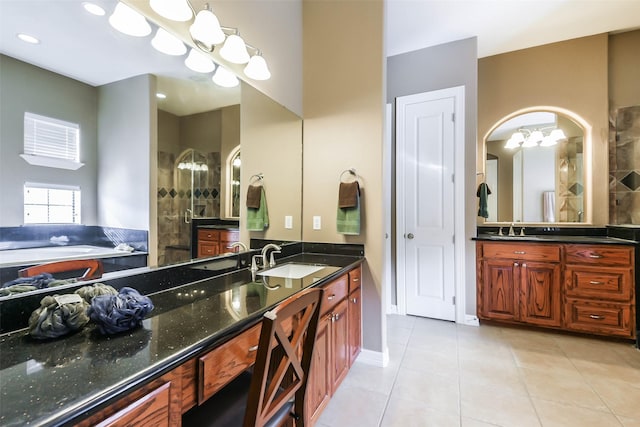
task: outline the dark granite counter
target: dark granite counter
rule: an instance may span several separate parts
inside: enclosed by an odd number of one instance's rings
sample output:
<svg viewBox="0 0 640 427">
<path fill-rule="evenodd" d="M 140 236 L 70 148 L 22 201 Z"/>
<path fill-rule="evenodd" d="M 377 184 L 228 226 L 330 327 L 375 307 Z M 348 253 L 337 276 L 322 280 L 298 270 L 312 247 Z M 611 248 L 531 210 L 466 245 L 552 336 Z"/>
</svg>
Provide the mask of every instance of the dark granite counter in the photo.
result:
<svg viewBox="0 0 640 427">
<path fill-rule="evenodd" d="M 604 236 L 586 236 L 564 235 L 540 235 L 510 236 L 506 235 L 500 236 L 497 234 L 480 234 L 473 240 L 484 241 L 524 242 L 551 243 L 564 243 L 568 244 L 575 243 L 600 244 L 613 244 L 634 245 L 636 242 L 629 240 L 614 237 Z"/>
<path fill-rule="evenodd" d="M 279 265 L 291 261 L 326 265 L 323 269 L 302 279 L 264 278 L 269 287 L 279 286 L 274 291 L 265 287 L 260 276 L 252 277 L 252 273 L 245 268 L 164 290 L 148 293 L 156 307 L 140 328 L 116 336 L 102 337 L 93 326 L 88 326 L 79 332 L 56 340 L 40 341 L 30 338 L 23 329 L 0 336 L 0 426 L 33 425 L 63 425 L 72 424 L 138 387 L 160 376 L 198 354 L 216 346 L 229 337 L 259 321 L 263 313 L 299 290 L 327 282 L 360 264 L 363 260 L 362 256 L 333 255 L 300 253 L 277 261 Z"/>
</svg>

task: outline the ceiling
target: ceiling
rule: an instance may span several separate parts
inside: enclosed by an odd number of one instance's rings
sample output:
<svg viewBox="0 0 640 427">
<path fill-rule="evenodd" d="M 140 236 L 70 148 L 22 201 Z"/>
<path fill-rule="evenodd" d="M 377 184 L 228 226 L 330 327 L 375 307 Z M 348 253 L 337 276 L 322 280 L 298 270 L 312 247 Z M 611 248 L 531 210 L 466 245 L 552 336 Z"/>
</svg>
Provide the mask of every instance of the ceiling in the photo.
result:
<svg viewBox="0 0 640 427">
<path fill-rule="evenodd" d="M 569 39 L 610 32 L 640 28 L 640 0 L 386 0 L 386 34 L 385 38 L 387 57 L 453 41 L 477 36 L 479 58 Z"/>
</svg>

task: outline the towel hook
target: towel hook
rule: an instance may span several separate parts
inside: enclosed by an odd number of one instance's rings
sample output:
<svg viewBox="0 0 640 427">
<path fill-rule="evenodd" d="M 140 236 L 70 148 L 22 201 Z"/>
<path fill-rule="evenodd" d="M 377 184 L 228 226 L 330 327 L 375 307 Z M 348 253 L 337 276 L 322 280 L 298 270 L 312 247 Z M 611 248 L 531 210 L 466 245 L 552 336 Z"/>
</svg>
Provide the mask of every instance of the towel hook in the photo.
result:
<svg viewBox="0 0 640 427">
<path fill-rule="evenodd" d="M 259 173 L 251 176 L 249 180 L 249 183 L 252 184 L 256 182 L 261 181 L 264 179 L 263 173 Z"/>
<path fill-rule="evenodd" d="M 359 180 L 359 176 L 358 176 L 355 168 L 350 168 L 345 170 L 340 174 L 340 178 L 339 179 L 341 183 L 345 173 L 347 173 L 351 176 L 352 176 L 357 180 Z"/>
</svg>

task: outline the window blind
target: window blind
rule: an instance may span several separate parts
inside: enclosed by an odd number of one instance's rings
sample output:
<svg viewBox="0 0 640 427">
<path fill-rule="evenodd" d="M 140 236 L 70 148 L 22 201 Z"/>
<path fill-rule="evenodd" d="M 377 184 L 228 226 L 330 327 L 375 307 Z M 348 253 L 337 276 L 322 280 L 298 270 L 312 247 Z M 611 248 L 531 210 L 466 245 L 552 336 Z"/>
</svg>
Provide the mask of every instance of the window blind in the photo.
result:
<svg viewBox="0 0 640 427">
<path fill-rule="evenodd" d="M 79 136 L 80 132 L 79 125 L 77 124 L 35 114 L 29 112 L 25 112 L 24 119 L 24 153 L 30 155 L 56 158 L 79 162 Z"/>
</svg>

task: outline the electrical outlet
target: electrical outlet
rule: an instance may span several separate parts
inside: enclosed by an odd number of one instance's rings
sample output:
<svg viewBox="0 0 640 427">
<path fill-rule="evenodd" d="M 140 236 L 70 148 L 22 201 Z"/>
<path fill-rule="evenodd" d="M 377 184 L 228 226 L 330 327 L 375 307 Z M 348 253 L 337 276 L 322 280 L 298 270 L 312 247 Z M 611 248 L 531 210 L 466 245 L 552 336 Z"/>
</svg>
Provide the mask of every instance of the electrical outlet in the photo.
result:
<svg viewBox="0 0 640 427">
<path fill-rule="evenodd" d="M 319 216 L 313 216 L 313 229 L 316 230 L 320 230 L 321 228 L 321 217 Z"/>
<path fill-rule="evenodd" d="M 285 216 L 285 229 L 292 229 L 293 227 L 293 217 L 291 216 Z"/>
</svg>

